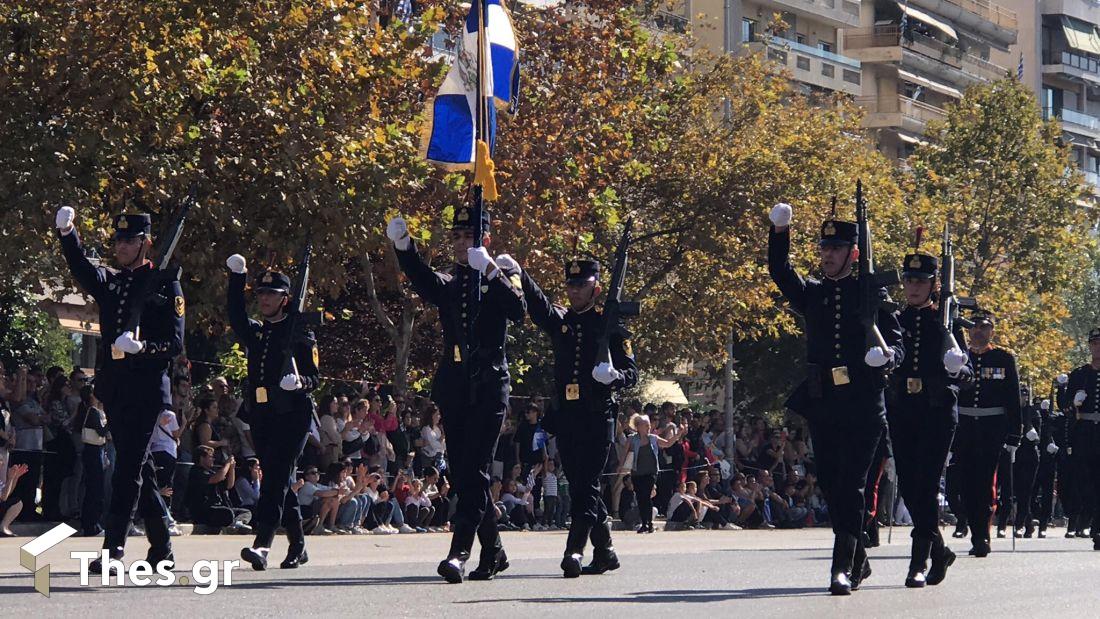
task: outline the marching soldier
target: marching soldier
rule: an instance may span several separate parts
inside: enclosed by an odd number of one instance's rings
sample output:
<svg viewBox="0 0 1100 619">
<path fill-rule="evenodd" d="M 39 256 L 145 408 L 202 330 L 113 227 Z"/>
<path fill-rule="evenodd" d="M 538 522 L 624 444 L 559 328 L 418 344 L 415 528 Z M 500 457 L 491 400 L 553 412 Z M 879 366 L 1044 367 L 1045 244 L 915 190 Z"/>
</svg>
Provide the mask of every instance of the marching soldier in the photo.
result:
<svg viewBox="0 0 1100 619">
<path fill-rule="evenodd" d="M 293 327 L 288 315 L 296 309 L 290 306 L 291 284 L 287 275 L 276 271 L 265 271 L 254 282 L 255 294 L 262 321 L 250 320 L 245 306 L 246 259 L 236 253 L 225 262 L 230 272 L 227 296 L 227 310 L 231 328 L 247 351 L 248 378 L 245 396 L 253 440 L 263 474 L 258 498 L 251 522 L 256 534 L 253 546 L 242 549 L 240 556 L 258 571 L 265 570 L 277 527 L 282 523 L 289 543 L 288 554 L 279 567 L 291 570 L 308 561 L 301 515 L 297 495 L 291 487 L 297 465 L 309 434 L 313 408 L 310 392 L 319 385 L 317 347 L 312 333 L 306 329 Z M 291 370 L 287 372 L 285 354 L 289 340 L 295 361 Z"/>
<path fill-rule="evenodd" d="M 1041 414 L 1037 405 L 1032 403 L 1029 385 L 1021 386 L 1020 396 L 1024 434 L 1016 454 L 1015 464 L 1009 461 L 1007 452 L 1002 452 L 1000 466 L 1002 471 L 1012 466 L 1012 475 L 998 476 L 999 498 L 997 520 L 997 538 L 1006 537 L 1006 528 L 1011 522 L 1014 537 L 1020 537 L 1022 533 L 1027 532 L 1025 538 L 1034 536 L 1034 527 L 1031 514 L 1032 494 L 1039 465 L 1039 445 L 1042 426 Z M 1011 499 L 1014 495 L 1016 502 L 1016 514 L 1010 519 L 1012 508 Z"/>
<path fill-rule="evenodd" d="M 612 445 L 617 407 L 614 391 L 636 385 L 638 372 L 629 342 L 614 334 L 610 342 L 611 363 L 597 363 L 598 341 L 605 326 L 602 313 L 594 307 L 601 290 L 599 261 L 575 259 L 566 264 L 565 275 L 569 309 L 551 303 L 534 280 L 508 254 L 497 257 L 499 266 L 521 273 L 523 292 L 532 321 L 550 337 L 554 349 L 555 387 L 554 408 L 546 419 L 547 429 L 558 437 L 558 445 L 569 486 L 572 519 L 561 566 L 565 577 L 574 578 L 584 574 L 600 574 L 619 568 L 619 561 L 612 545 L 607 509 L 601 496 L 600 479 Z M 593 558 L 589 565 L 582 568 L 581 561 L 590 535 L 593 545 Z"/>
<path fill-rule="evenodd" d="M 479 567 L 469 574 L 470 580 L 489 580 L 509 566 L 492 513 L 490 491 L 490 473 L 495 447 L 507 409 L 510 380 L 505 350 L 508 322 L 522 323 L 526 310 L 519 275 L 505 273 L 493 260 L 486 249 L 490 243 L 488 211 L 482 210 L 482 222 L 485 232 L 481 247 L 475 247 L 476 222 L 471 207 L 457 207 L 450 236 L 455 264 L 449 275 L 435 271 L 423 260 L 408 233 L 406 222 L 400 217 L 390 220 L 386 235 L 393 242 L 401 268 L 422 300 L 438 307 L 443 334 L 443 354 L 433 381 L 431 396 L 440 409 L 448 447 L 448 458 L 454 491 L 458 494 L 452 541 L 447 558 L 440 563 L 437 571 L 448 583 L 461 583 L 476 533 L 481 546 Z M 474 303 L 472 283 L 480 273 L 480 303 Z M 473 342 L 469 341 L 471 323 Z"/>
<path fill-rule="evenodd" d="M 102 346 L 97 357 L 95 396 L 104 404 L 108 429 L 113 439 L 116 452 L 103 546 L 111 560 L 120 560 L 135 510 L 141 513 L 150 547 L 146 559 L 153 566 L 166 562 L 170 568 L 175 565 L 169 535 L 169 512 L 157 487 L 152 461 L 146 449 L 161 412 L 172 407 L 168 370 L 172 359 L 183 351 L 185 302 L 179 281 L 166 282 L 161 289 L 142 296 L 147 282 L 156 275 L 148 255 L 151 248 L 150 217 L 146 214 L 123 214 L 114 218 L 114 257 L 118 268 L 97 267 L 88 260 L 74 226 L 75 210 L 64 206 L 55 214 L 63 254 L 76 281 L 99 305 Z M 141 310 L 139 328 L 135 331 L 124 330 L 142 298 L 147 302 Z M 98 558 L 90 564 L 89 572 L 100 573 L 103 568 Z M 108 569 L 114 574 L 117 566 L 111 565 Z"/>
<path fill-rule="evenodd" d="M 1094 550 L 1100 550 L 1100 327 L 1089 332 L 1088 345 L 1091 357 L 1090 363 L 1081 366 L 1071 372 L 1067 380 L 1063 409 L 1067 412 L 1069 443 L 1073 458 L 1078 461 L 1074 472 L 1080 490 L 1088 490 L 1084 483 L 1089 484 L 1094 501 L 1091 506 L 1091 511 L 1084 509 L 1079 510 L 1075 534 L 1080 534 L 1085 527 L 1090 527 Z"/>
<path fill-rule="evenodd" d="M 985 557 L 990 553 L 989 528 L 993 505 L 994 480 L 1001 451 L 1008 452 L 1010 460 L 1020 443 L 1022 429 L 1019 381 L 1015 356 L 1007 350 L 992 346 L 995 318 L 990 312 L 980 312 L 973 317 L 974 326 L 968 329 L 970 356 L 976 378 L 973 383 L 962 388 L 959 395 L 960 415 L 956 436 L 954 455 L 963 474 L 963 494 L 972 543 L 970 554 L 976 557 Z"/>
<path fill-rule="evenodd" d="M 957 398 L 958 385 L 967 383 L 974 378 L 966 353 L 955 345 L 944 351 L 944 343 L 950 334 L 956 343 L 964 341 L 961 329 L 952 334 L 947 333 L 933 304 L 933 290 L 938 271 L 938 259 L 930 254 L 914 253 L 905 256 L 902 272 L 906 306 L 897 316 L 904 333 L 905 361 L 892 373 L 887 411 L 893 444 L 900 492 L 913 520 L 911 560 L 905 586 L 915 588 L 938 584 L 944 580 L 947 568 L 955 561 L 955 555 L 945 544 L 938 525 L 938 494 L 941 480 L 958 421 Z M 931 569 L 926 572 L 931 557 Z"/>
<path fill-rule="evenodd" d="M 851 222 L 827 220 L 822 224 L 819 248 L 820 267 L 826 277 L 822 280 L 803 279 L 789 261 L 791 206 L 779 203 L 771 211 L 772 228 L 769 235 L 769 273 L 794 310 L 804 318 L 807 341 L 807 376 L 787 402 L 787 406 L 808 420 L 817 459 L 819 483 L 824 491 L 835 537 L 831 569 L 830 593 L 848 596 L 871 572 L 862 541 L 865 510 L 864 497 L 867 474 L 885 427 L 884 374 L 902 359 L 901 329 L 893 314 L 880 310 L 876 321 L 888 348 L 865 348 L 865 331 L 857 313 L 860 302 L 858 279 L 852 274 L 853 261 L 857 259 L 858 226 Z"/>
<path fill-rule="evenodd" d="M 1065 416 L 1061 414 L 1048 398 L 1040 403 L 1041 427 L 1039 446 L 1039 463 L 1034 491 L 1035 500 L 1034 509 L 1039 521 L 1037 537 L 1046 538 L 1046 533 L 1053 511 L 1055 481 L 1058 455 L 1065 443 L 1064 432 Z M 1030 524 L 1025 530 L 1024 537 L 1029 538 L 1032 532 Z"/>
</svg>

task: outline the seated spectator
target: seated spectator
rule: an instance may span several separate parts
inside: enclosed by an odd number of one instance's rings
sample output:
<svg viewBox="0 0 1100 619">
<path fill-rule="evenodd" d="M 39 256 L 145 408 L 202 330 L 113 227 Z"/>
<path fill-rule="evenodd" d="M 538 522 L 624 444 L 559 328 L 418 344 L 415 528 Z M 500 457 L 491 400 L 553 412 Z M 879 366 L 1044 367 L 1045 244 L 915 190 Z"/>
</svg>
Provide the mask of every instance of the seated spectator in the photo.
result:
<svg viewBox="0 0 1100 619">
<path fill-rule="evenodd" d="M 740 507 L 728 489 L 723 487 L 716 475 L 708 471 L 704 471 L 699 474 L 698 484 L 701 489 L 701 497 L 715 505 L 713 520 L 711 521 L 717 528 L 728 529 L 734 528 L 740 514 Z"/>
<path fill-rule="evenodd" d="M 363 494 L 371 503 L 366 515 L 363 526 L 373 534 L 380 535 L 398 533 L 397 529 L 390 525 L 393 520 L 393 506 L 389 500 L 388 491 L 378 489 L 382 482 L 382 472 L 373 471 L 368 474 L 366 487 Z"/>
<path fill-rule="evenodd" d="M 695 486 L 694 482 L 677 482 L 667 509 L 667 521 L 668 525 L 681 524 L 691 528 L 700 522 L 699 510 L 696 503 L 688 493 L 688 486 Z"/>
<path fill-rule="evenodd" d="M 6 474 L 0 481 L 0 537 L 14 537 L 15 535 L 10 528 L 11 524 L 23 509 L 22 501 L 13 492 L 19 481 L 27 472 L 28 468 L 26 464 L 16 464 L 7 469 Z"/>
<path fill-rule="evenodd" d="M 631 476 L 625 476 L 623 479 L 623 485 L 618 506 L 619 511 L 617 515 L 627 529 L 635 529 L 640 523 L 637 498 L 635 494 L 633 480 Z"/>
<path fill-rule="evenodd" d="M 366 485 L 367 469 L 366 465 L 361 463 L 355 468 L 358 473 L 354 478 L 351 474 L 353 469 L 351 459 L 344 459 L 343 461 L 331 464 L 329 470 L 328 482 L 330 487 L 338 491 L 338 503 L 334 531 L 339 534 L 360 534 L 368 532 L 360 526 L 364 518 L 368 503 L 368 499 L 363 495 Z"/>
<path fill-rule="evenodd" d="M 430 466 L 424 473 L 425 494 L 429 499 L 435 511 L 433 517 L 428 526 L 429 531 L 442 532 L 449 529 L 448 524 L 451 502 L 449 494 L 450 487 L 448 482 L 440 477 L 439 471 Z"/>
<path fill-rule="evenodd" d="M 731 484 L 731 495 L 737 503 L 739 511 L 736 524 L 744 528 L 754 528 L 760 525 L 762 518 L 757 511 L 757 501 L 760 497 L 758 492 L 750 488 L 745 474 L 737 473 L 734 477 Z"/>
<path fill-rule="evenodd" d="M 228 489 L 235 484 L 235 460 L 232 456 L 216 468 L 214 462 L 214 450 L 206 445 L 201 445 L 196 449 L 197 461 L 191 470 L 187 495 L 188 508 L 194 524 L 212 527 L 223 528 L 233 527 L 237 532 L 246 532 L 252 530 L 247 525 L 252 515 L 246 510 L 232 507 L 228 497 Z"/>
<path fill-rule="evenodd" d="M 503 483 L 500 500 L 503 506 L 503 511 L 512 527 L 516 529 L 531 530 L 531 522 L 528 515 L 526 497 L 526 489 L 521 485 L 517 484 L 514 479 L 507 479 Z"/>
<path fill-rule="evenodd" d="M 237 481 L 234 487 L 238 500 L 238 507 L 254 512 L 258 500 L 262 476 L 261 466 L 257 458 L 248 458 L 238 473 Z"/>
<path fill-rule="evenodd" d="M 427 527 L 435 513 L 430 500 L 425 494 L 422 480 L 414 479 L 410 481 L 410 491 L 405 498 L 405 521 L 419 533 L 427 532 Z"/>
<path fill-rule="evenodd" d="M 392 486 L 387 486 L 384 477 L 379 486 L 379 491 L 386 491 L 387 500 L 391 507 L 392 523 L 396 528 L 396 532 L 408 534 L 417 532 L 404 520 L 404 512 L 401 502 L 409 490 L 406 472 L 400 470 L 393 481 Z M 383 473 L 381 467 L 375 466 L 369 468 L 373 472 Z"/>
<path fill-rule="evenodd" d="M 299 505 L 304 520 L 310 518 L 316 518 L 316 524 L 311 532 L 315 535 L 334 535 L 335 521 L 338 504 L 338 491 L 326 485 L 319 483 L 320 475 L 317 468 L 310 466 L 305 470 L 303 487 L 298 492 Z"/>
<path fill-rule="evenodd" d="M 805 526 L 809 511 L 804 500 L 797 490 L 795 482 L 787 481 L 783 487 L 783 491 L 780 497 L 777 526 L 781 528 L 801 528 Z"/>
</svg>

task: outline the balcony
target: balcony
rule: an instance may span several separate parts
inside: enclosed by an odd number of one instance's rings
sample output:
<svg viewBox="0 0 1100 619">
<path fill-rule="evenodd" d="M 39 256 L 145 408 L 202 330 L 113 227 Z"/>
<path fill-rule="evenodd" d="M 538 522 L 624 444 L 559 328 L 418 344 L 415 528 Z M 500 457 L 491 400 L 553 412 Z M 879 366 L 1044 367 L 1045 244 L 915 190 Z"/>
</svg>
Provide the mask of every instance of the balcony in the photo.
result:
<svg viewBox="0 0 1100 619">
<path fill-rule="evenodd" d="M 1043 15 L 1064 15 L 1095 24 L 1100 20 L 1100 0 L 1041 0 L 1039 12 Z"/>
<path fill-rule="evenodd" d="M 976 32 L 983 34 L 993 44 L 1003 51 L 1007 51 L 1008 46 L 1016 43 L 1019 24 L 1016 12 L 987 0 L 909 0 L 914 6 L 928 10 Z"/>
<path fill-rule="evenodd" d="M 861 94 L 861 64 L 856 60 L 794 41 L 777 37 L 762 37 L 748 46 L 752 52 L 766 52 L 766 58 L 786 68 L 789 72 L 793 80 L 828 90 L 840 92 L 855 96 Z"/>
<path fill-rule="evenodd" d="M 923 135 L 929 122 L 945 120 L 946 116 L 945 110 L 899 95 L 886 95 L 877 97 L 858 97 L 854 101 L 867 112 L 862 125 L 867 128 L 883 128 L 900 129 L 918 135 Z"/>
<path fill-rule="evenodd" d="M 1054 74 L 1082 79 L 1094 85 L 1100 85 L 1100 59 L 1067 51 L 1057 52 L 1044 52 L 1042 58 L 1042 70 L 1044 74 Z"/>
<path fill-rule="evenodd" d="M 1060 120 L 1063 130 L 1095 139 L 1100 139 L 1100 118 L 1070 109 L 1043 108 L 1043 115 L 1044 119 L 1056 118 Z"/>
<path fill-rule="evenodd" d="M 658 10 L 647 20 L 646 25 L 655 30 L 680 34 L 686 34 L 690 27 L 690 20 L 686 13 L 686 9 L 680 12 L 674 12 L 666 10 Z"/>
<path fill-rule="evenodd" d="M 896 24 L 844 31 L 844 50 L 846 54 L 865 63 L 897 63 L 915 67 L 953 83 L 965 86 L 975 83 L 999 80 L 1007 75 L 1007 69 L 933 38 L 913 32 L 904 38 Z"/>
<path fill-rule="evenodd" d="M 831 27 L 838 28 L 858 27 L 860 23 L 860 2 L 853 0 L 773 0 L 774 4 L 779 5 L 793 12 L 811 16 Z"/>
</svg>

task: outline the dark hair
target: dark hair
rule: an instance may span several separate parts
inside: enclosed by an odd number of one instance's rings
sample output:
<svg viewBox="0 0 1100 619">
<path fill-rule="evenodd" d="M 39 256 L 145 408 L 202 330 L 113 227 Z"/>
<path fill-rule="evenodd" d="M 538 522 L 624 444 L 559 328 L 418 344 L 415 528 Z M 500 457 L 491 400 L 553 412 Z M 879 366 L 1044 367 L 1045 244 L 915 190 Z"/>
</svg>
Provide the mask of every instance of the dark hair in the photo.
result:
<svg viewBox="0 0 1100 619">
<path fill-rule="evenodd" d="M 91 406 L 93 401 L 94 391 L 94 387 L 91 385 L 84 385 L 80 390 L 81 404 L 85 406 Z"/>
<path fill-rule="evenodd" d="M 432 427 L 432 418 L 437 411 L 439 411 L 438 406 L 434 402 L 428 404 L 425 408 L 424 413 L 422 417 L 421 424 L 422 427 Z"/>
<path fill-rule="evenodd" d="M 430 466 L 425 468 L 423 472 L 423 477 L 428 478 L 426 477 L 431 477 L 440 473 L 434 466 Z"/>
<path fill-rule="evenodd" d="M 195 448 L 195 450 L 199 457 L 208 456 L 206 455 L 213 456 L 215 451 L 210 447 L 206 445 L 200 445 Z"/>
<path fill-rule="evenodd" d="M 332 484 L 338 481 L 340 473 L 344 470 L 345 466 L 342 462 L 338 461 L 330 463 L 326 470 L 326 483 Z"/>
<path fill-rule="evenodd" d="M 327 394 L 320 399 L 320 403 L 318 405 L 318 414 L 321 415 L 329 414 L 329 409 L 331 404 L 336 401 L 336 396 L 332 394 Z"/>
</svg>

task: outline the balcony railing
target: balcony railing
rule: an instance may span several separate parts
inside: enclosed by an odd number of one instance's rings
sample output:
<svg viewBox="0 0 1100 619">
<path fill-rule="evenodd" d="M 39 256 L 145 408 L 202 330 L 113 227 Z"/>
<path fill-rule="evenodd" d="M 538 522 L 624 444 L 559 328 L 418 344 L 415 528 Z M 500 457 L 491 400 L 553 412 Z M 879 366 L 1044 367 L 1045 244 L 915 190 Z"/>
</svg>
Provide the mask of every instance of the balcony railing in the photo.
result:
<svg viewBox="0 0 1100 619">
<path fill-rule="evenodd" d="M 839 10 L 857 22 L 860 15 L 860 2 L 853 0 L 783 0 L 783 4 L 807 7 L 804 10 L 817 14 L 825 12 L 837 11 L 839 6 Z"/>
<path fill-rule="evenodd" d="M 1100 174 L 1095 172 L 1087 171 L 1083 171 L 1084 176 L 1086 181 L 1093 186 L 1094 190 L 1100 189 Z"/>
<path fill-rule="evenodd" d="M 856 97 L 855 102 L 869 113 L 874 114 L 899 114 L 926 124 L 931 121 L 939 121 L 946 118 L 946 113 L 941 109 L 901 95 L 870 97 Z"/>
<path fill-rule="evenodd" d="M 651 24 L 658 29 L 683 34 L 687 32 L 689 28 L 690 22 L 688 17 L 684 15 L 664 10 L 657 10 L 653 15 L 651 19 Z"/>
<path fill-rule="evenodd" d="M 785 49 L 805 55 L 815 57 L 819 59 L 843 65 L 856 70 L 860 69 L 861 63 L 857 60 L 792 40 L 781 37 L 769 37 L 766 35 L 758 35 L 755 37 L 757 42 L 766 43 L 775 48 Z"/>
<path fill-rule="evenodd" d="M 1055 65 L 1059 64 L 1069 66 L 1087 72 L 1100 75 L 1100 60 L 1066 51 L 1058 52 L 1043 52 L 1042 61 L 1044 65 Z"/>
<path fill-rule="evenodd" d="M 864 49 L 878 47 L 893 47 L 902 46 L 907 49 L 952 66 L 986 80 L 994 81 L 1006 77 L 1007 69 L 982 58 L 965 52 L 960 49 L 919 33 L 911 32 L 903 37 L 900 29 L 896 24 L 845 31 L 844 41 L 846 50 Z"/>
<path fill-rule="evenodd" d="M 947 3 L 955 5 L 971 13 L 977 14 L 990 22 L 1007 29 L 1018 30 L 1018 25 L 1017 14 L 1011 10 L 996 4 L 987 0 L 945 0 Z"/>
<path fill-rule="evenodd" d="M 1056 118 L 1060 119 L 1064 125 L 1069 124 L 1084 128 L 1096 133 L 1100 133 L 1100 118 L 1070 109 L 1062 108 L 1048 108 L 1043 108 L 1043 116 L 1045 119 Z"/>
</svg>

